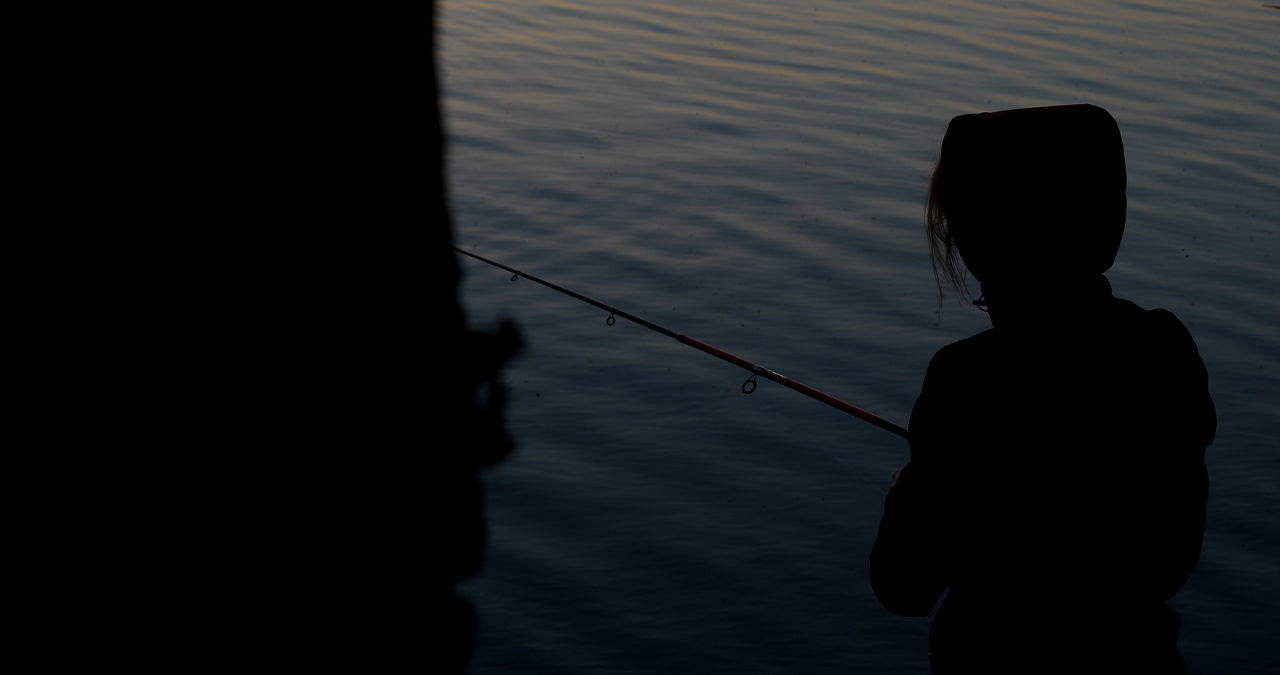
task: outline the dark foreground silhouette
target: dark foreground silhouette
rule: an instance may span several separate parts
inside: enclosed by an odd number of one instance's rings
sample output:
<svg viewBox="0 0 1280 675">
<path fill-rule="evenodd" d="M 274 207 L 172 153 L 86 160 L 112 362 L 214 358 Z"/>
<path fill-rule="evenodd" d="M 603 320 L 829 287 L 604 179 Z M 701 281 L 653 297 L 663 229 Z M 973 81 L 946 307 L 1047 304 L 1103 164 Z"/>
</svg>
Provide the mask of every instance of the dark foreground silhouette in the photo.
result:
<svg viewBox="0 0 1280 675">
<path fill-rule="evenodd" d="M 432 369 L 439 376 L 431 383 L 434 420 L 428 432 L 438 441 L 429 448 L 428 467 L 430 502 L 427 531 L 428 559 L 428 672 L 460 673 L 466 670 L 474 648 L 479 618 L 473 606 L 456 588 L 458 583 L 480 573 L 483 564 L 487 532 L 480 471 L 503 460 L 514 448 L 503 423 L 504 393 L 500 381 L 500 371 L 521 346 L 515 327 L 507 322 L 491 332 L 470 329 L 458 293 L 460 273 L 453 247 L 452 227 L 446 196 L 444 137 L 440 118 L 434 38 L 435 3 L 429 4 L 428 50 L 431 58 L 428 71 L 430 148 L 428 186 L 432 222 L 429 237 L 430 271 L 436 275 L 429 284 L 434 359 Z"/>
<path fill-rule="evenodd" d="M 1104 274 L 1116 256 L 1125 220 L 1125 168 L 1119 129 L 1107 111 L 1093 106 L 1064 106 L 955 117 L 948 128 L 931 193 L 930 232 L 936 270 L 960 288 L 965 268 L 982 284 L 979 306 L 989 310 L 992 329 L 942 348 L 931 361 L 909 424 L 911 460 L 895 475 L 870 561 L 871 585 L 887 610 L 905 616 L 926 616 L 937 606 L 928 647 L 933 672 L 1031 673 L 1072 672 L 1182 673 L 1187 669 L 1177 650 L 1181 618 L 1166 602 L 1180 590 L 1199 560 L 1209 485 L 1203 456 L 1215 433 L 1215 413 L 1207 389 L 1207 374 L 1191 335 L 1173 314 L 1115 298 Z"/>
</svg>

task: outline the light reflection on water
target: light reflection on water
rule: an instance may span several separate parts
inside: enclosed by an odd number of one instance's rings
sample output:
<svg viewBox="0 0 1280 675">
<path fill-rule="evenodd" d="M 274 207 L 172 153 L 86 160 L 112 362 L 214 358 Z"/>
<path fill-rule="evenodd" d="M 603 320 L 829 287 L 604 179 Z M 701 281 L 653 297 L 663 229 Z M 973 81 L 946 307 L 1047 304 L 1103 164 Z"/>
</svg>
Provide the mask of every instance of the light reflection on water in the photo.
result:
<svg viewBox="0 0 1280 675">
<path fill-rule="evenodd" d="M 1275 442 L 1280 396 L 1275 230 L 1280 209 L 1280 77 L 1276 76 L 1278 11 L 1246 2 L 1005 3 L 825 2 L 467 2 L 443 2 L 438 13 L 456 239 L 462 245 L 733 352 L 903 424 L 932 351 L 984 327 L 984 317 L 956 301 L 937 301 L 920 226 L 928 174 L 951 115 L 1010 107 L 1088 101 L 1110 109 L 1124 132 L 1130 177 L 1129 229 L 1111 278 L 1119 296 L 1175 311 L 1195 334 L 1209 368 L 1222 429 L 1210 453 L 1213 493 L 1204 561 L 1175 604 L 1184 614 L 1183 650 L 1195 673 L 1271 672 L 1280 664 L 1268 641 L 1280 619 Z M 492 538 L 487 571 L 464 588 L 480 608 L 483 629 L 474 672 L 924 672 L 924 622 L 897 619 L 881 610 L 867 587 L 865 562 L 889 476 L 906 455 L 901 440 L 772 384 L 742 397 L 741 371 L 632 324 L 607 325 L 594 307 L 466 262 L 465 302 L 476 324 L 509 314 L 520 323 L 531 348 L 508 372 L 518 455 L 488 476 Z"/>
</svg>

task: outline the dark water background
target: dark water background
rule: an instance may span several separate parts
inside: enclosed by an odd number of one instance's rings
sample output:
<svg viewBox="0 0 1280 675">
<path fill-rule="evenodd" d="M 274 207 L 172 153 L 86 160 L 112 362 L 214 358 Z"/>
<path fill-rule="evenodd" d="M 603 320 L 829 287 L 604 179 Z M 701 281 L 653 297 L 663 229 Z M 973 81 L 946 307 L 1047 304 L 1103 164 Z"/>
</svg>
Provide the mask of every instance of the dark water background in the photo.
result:
<svg viewBox="0 0 1280 675">
<path fill-rule="evenodd" d="M 940 346 L 985 328 L 986 316 L 952 298 L 937 299 L 921 226 L 928 176 L 948 120 L 957 113 L 1087 101 L 1110 109 L 1125 136 L 1129 175 L 1129 224 L 1111 279 L 1119 296 L 1174 311 L 1194 333 L 1209 369 L 1221 427 L 1208 459 L 1213 484 L 1203 561 L 1173 605 L 1184 615 L 1183 650 L 1193 673 L 1271 673 L 1280 670 L 1275 634 L 1280 634 L 1280 457 L 1280 306 L 1276 233 L 1280 215 L 1280 12 L 1256 2 L 657 2 L 461 1 L 439 4 L 438 24 L 456 239 L 458 244 L 726 349 L 905 425 L 929 356 Z M 745 372 L 626 321 L 607 327 L 603 311 L 472 261 L 464 261 L 464 303 L 479 327 L 507 315 L 519 323 L 529 348 L 508 370 L 510 428 L 520 446 L 515 456 L 486 476 L 491 532 L 487 569 L 462 588 L 482 613 L 475 673 L 845 672 L 924 673 L 927 621 L 896 618 L 880 608 L 868 587 L 866 559 L 891 473 L 907 456 L 901 439 L 769 382 L 749 397 L 738 392 Z M 1117 488 L 1143 477 L 1116 475 Z"/>
</svg>

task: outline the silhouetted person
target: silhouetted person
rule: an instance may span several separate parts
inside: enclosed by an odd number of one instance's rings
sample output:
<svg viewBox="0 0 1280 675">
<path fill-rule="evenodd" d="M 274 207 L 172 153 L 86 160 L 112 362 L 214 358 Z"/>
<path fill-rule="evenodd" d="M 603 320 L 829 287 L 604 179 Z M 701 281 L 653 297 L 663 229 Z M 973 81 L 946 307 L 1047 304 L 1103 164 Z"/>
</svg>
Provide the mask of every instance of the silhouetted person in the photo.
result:
<svg viewBox="0 0 1280 675">
<path fill-rule="evenodd" d="M 427 90 L 431 99 L 428 109 L 428 262 L 428 306 L 432 381 L 428 384 L 430 413 L 426 427 L 428 519 L 425 528 L 428 562 L 427 672 L 448 675 L 465 672 L 471 661 L 478 633 L 478 615 L 471 602 L 457 591 L 457 584 L 481 573 L 487 542 L 487 526 L 480 472 L 504 460 L 514 450 L 514 442 L 505 429 L 505 393 L 500 372 L 520 349 L 521 340 L 514 324 L 505 320 L 493 333 L 469 329 L 459 294 L 461 274 L 453 247 L 452 223 L 447 198 L 444 127 L 441 122 L 434 35 L 435 6 L 429 3 Z"/>
<path fill-rule="evenodd" d="M 895 615 L 926 616 L 947 592 L 934 618 L 929 641 L 932 672 L 1021 673 L 1073 672 L 1180 673 L 1186 668 L 1177 648 L 1181 617 L 1165 603 L 1180 590 L 1200 558 L 1209 483 L 1203 457 L 1217 425 L 1205 368 L 1191 335 L 1173 314 L 1115 298 L 1104 273 L 1114 261 L 1124 228 L 1126 175 L 1120 131 L 1110 114 L 1098 107 L 1080 104 L 958 116 L 949 125 L 931 187 L 928 230 L 936 274 L 963 290 L 964 267 L 982 284 L 978 305 L 988 310 L 993 328 L 942 348 L 931 361 L 909 421 L 911 460 L 895 475 L 870 561 L 871 583 L 881 603 Z"/>
</svg>

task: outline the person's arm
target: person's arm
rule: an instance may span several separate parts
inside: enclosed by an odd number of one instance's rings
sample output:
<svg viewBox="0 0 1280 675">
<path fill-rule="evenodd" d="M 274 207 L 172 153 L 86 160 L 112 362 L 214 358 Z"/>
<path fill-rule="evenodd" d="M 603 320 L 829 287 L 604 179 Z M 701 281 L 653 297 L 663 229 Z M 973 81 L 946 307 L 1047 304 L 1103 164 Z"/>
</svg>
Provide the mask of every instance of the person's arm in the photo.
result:
<svg viewBox="0 0 1280 675">
<path fill-rule="evenodd" d="M 927 508 L 926 481 L 916 467 L 909 462 L 899 470 L 887 496 L 877 538 L 871 550 L 870 561 L 871 585 L 878 599 L 887 610 L 900 616 L 926 616 L 932 611 L 946 586 L 939 564 L 938 544 Z"/>
<path fill-rule="evenodd" d="M 904 616 L 926 616 L 934 608 L 946 587 L 941 557 L 941 534 L 935 504 L 939 494 L 935 467 L 931 457 L 935 429 L 946 428 L 935 415 L 939 359 L 935 357 L 912 413 L 909 431 L 912 459 L 894 474 L 894 481 L 888 492 L 877 537 L 870 554 L 871 585 L 879 601 L 889 612 Z"/>
<path fill-rule="evenodd" d="M 1160 333 L 1168 337 L 1168 367 L 1161 372 L 1167 379 L 1158 383 L 1157 388 L 1167 394 L 1162 410 L 1154 411 L 1154 418 L 1159 419 L 1157 436 L 1160 454 L 1150 478 L 1159 483 L 1156 502 L 1161 506 L 1151 533 L 1156 540 L 1150 548 L 1161 554 L 1147 573 L 1153 578 L 1158 596 L 1167 600 L 1182 588 L 1199 561 L 1205 527 L 1209 482 L 1204 456 L 1216 433 L 1216 411 L 1209 393 L 1207 371 L 1194 340 L 1184 325 L 1172 314 L 1163 310 L 1153 310 L 1148 314 L 1160 324 Z"/>
</svg>

